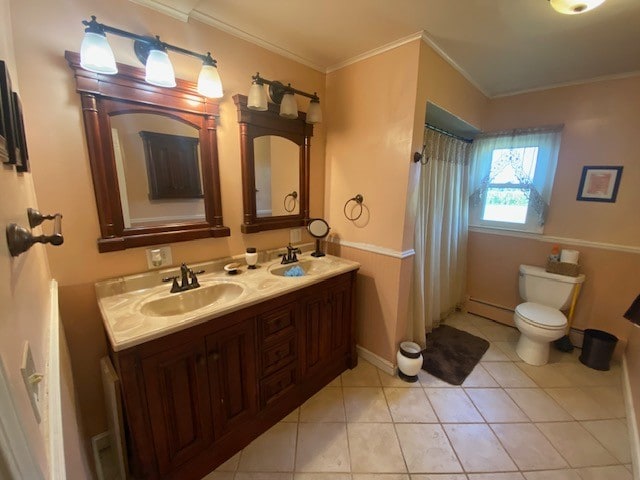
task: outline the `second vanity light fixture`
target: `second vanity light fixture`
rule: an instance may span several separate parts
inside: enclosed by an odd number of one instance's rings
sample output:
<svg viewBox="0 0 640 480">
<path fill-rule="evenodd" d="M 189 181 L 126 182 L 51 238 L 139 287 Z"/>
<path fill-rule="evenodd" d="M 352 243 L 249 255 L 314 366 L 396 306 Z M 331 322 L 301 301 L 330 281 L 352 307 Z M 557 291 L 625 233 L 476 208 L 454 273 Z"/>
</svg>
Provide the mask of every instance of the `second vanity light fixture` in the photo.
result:
<svg viewBox="0 0 640 480">
<path fill-rule="evenodd" d="M 197 87 L 199 93 L 205 97 L 214 98 L 220 98 L 224 95 L 216 61 L 209 53 L 201 54 L 161 41 L 159 36 L 153 37 L 140 35 L 103 24 L 97 22 L 96 17 L 92 16 L 90 21 L 82 20 L 86 28 L 80 51 L 82 68 L 96 73 L 107 74 L 117 74 L 117 68 L 113 52 L 106 37 L 106 33 L 112 34 L 134 40 L 134 50 L 139 60 L 146 65 L 146 73 L 145 80 L 152 85 L 171 88 L 176 86 L 174 70 L 168 55 L 167 50 L 198 58 L 202 61 L 202 67 L 199 75 Z"/>
<path fill-rule="evenodd" d="M 280 104 L 280 116 L 291 119 L 296 119 L 298 116 L 298 109 L 294 94 L 297 94 L 311 99 L 306 115 L 306 123 L 313 124 L 322 122 L 322 112 L 320 106 L 320 100 L 316 93 L 310 94 L 292 87 L 291 84 L 285 85 L 278 81 L 271 81 L 257 74 L 251 77 L 253 81 L 250 89 L 247 104 L 248 108 L 253 110 L 262 111 L 268 110 L 268 100 L 264 85 L 269 85 L 269 96 L 273 103 Z"/>
</svg>

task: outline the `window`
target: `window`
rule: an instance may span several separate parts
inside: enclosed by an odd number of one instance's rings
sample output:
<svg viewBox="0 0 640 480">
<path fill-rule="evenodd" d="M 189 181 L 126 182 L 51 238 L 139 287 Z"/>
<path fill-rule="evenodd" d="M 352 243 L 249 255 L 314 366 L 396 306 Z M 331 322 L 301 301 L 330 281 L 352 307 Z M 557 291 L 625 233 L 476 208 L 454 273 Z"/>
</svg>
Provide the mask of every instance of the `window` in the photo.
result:
<svg viewBox="0 0 640 480">
<path fill-rule="evenodd" d="M 470 170 L 470 225 L 541 233 L 547 215 L 557 160 L 560 138 L 559 129 L 547 130 L 518 131 L 507 134 L 484 135 L 475 140 L 472 149 Z"/>
</svg>

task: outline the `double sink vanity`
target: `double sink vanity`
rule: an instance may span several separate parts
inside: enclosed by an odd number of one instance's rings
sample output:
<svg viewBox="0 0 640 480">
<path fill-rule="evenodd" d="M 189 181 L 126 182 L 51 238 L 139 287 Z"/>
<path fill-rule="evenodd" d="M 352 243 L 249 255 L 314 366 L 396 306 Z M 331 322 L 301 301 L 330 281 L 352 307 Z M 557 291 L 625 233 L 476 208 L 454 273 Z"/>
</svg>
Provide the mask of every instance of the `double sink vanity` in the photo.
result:
<svg viewBox="0 0 640 480">
<path fill-rule="evenodd" d="M 354 307 L 354 294 L 357 263 L 331 256 L 317 258 L 304 253 L 295 264 L 282 265 L 279 259 L 260 264 L 254 271 L 242 266 L 234 276 L 223 270 L 224 261 L 203 263 L 192 268 L 205 271 L 196 277 L 200 287 L 170 294 L 170 286 L 161 279 L 174 271 L 151 272 L 100 282 L 96 286 L 99 305 L 110 342 L 110 356 L 120 379 L 131 471 L 134 478 L 201 478 L 288 414 L 346 369 L 356 366 Z M 305 275 L 292 277 L 284 275 L 291 268 L 300 268 Z"/>
<path fill-rule="evenodd" d="M 119 378 L 130 471 L 133 478 L 158 479 L 200 479 L 237 452 L 348 368 L 356 366 L 354 309 L 357 263 L 330 256 L 317 258 L 307 254 L 291 265 L 281 265 L 279 259 L 261 263 L 255 271 L 243 267 L 235 276 L 224 271 L 224 260 L 182 267 L 174 281 L 175 270 L 156 271 L 96 283 L 97 298 L 109 341 L 109 355 Z M 101 253 L 199 239 L 229 237 L 232 230 L 223 223 L 216 128 L 220 114 L 219 102 L 199 95 L 195 84 L 179 79 L 171 90 L 146 83 L 145 70 L 118 63 L 116 75 L 91 72 L 82 68 L 78 53 L 64 53 L 75 79 L 76 90 L 80 97 L 100 229 L 97 247 Z M 241 158 L 243 216 L 239 231 L 244 234 L 310 225 L 309 206 L 312 126 L 301 111 L 296 119 L 280 117 L 278 105 L 269 103 L 266 110 L 249 108 L 247 97 L 237 94 L 232 97 L 237 111 Z M 299 276 L 287 276 L 291 267 Z"/>
</svg>

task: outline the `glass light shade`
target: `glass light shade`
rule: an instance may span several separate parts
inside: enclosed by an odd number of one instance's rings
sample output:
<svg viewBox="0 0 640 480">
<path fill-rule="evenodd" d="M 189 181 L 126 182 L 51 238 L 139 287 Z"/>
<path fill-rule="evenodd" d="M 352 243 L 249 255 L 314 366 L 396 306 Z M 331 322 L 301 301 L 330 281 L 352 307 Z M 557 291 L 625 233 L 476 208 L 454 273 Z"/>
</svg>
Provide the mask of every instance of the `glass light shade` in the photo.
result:
<svg viewBox="0 0 640 480">
<path fill-rule="evenodd" d="M 260 111 L 266 111 L 268 108 L 268 102 L 266 92 L 263 85 L 253 82 L 250 88 L 249 92 L 247 105 L 249 109 Z"/>
<path fill-rule="evenodd" d="M 210 98 L 221 98 L 223 95 L 223 90 L 221 80 L 217 68 L 212 65 L 203 65 L 199 75 L 197 87 L 199 93 L 204 96 Z"/>
<path fill-rule="evenodd" d="M 549 0 L 552 7 L 560 13 L 572 15 L 586 12 L 599 6 L 606 0 Z"/>
<path fill-rule="evenodd" d="M 296 101 L 293 93 L 288 92 L 284 94 L 281 103 L 280 112 L 280 116 L 291 119 L 296 119 L 298 116 L 297 102 Z"/>
<path fill-rule="evenodd" d="M 151 49 L 146 64 L 146 75 L 145 80 L 150 84 L 162 87 L 175 87 L 176 85 L 174 70 L 167 53 L 163 51 L 155 49 Z"/>
<path fill-rule="evenodd" d="M 322 123 L 322 111 L 320 107 L 320 102 L 312 100 L 309 105 L 306 115 L 306 123 L 311 124 Z"/>
<path fill-rule="evenodd" d="M 105 35 L 100 33 L 92 32 L 86 32 L 82 42 L 80 51 L 81 63 L 81 67 L 91 72 L 106 74 L 117 74 L 117 69 L 113 53 Z"/>
</svg>

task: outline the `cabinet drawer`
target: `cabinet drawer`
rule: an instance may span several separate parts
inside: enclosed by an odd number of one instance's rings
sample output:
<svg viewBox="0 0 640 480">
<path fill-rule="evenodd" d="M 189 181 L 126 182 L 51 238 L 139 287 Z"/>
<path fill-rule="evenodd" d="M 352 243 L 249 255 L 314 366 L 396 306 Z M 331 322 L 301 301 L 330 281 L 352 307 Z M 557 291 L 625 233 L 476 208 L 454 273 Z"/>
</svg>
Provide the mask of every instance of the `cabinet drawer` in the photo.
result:
<svg viewBox="0 0 640 480">
<path fill-rule="evenodd" d="M 261 376 L 266 376 L 278 370 L 282 367 L 290 363 L 296 359 L 296 354 L 297 348 L 295 335 L 291 334 L 285 339 L 269 347 L 263 349 L 261 355 Z"/>
<path fill-rule="evenodd" d="M 268 342 L 293 332 L 295 325 L 295 319 L 296 303 L 291 303 L 279 308 L 263 313 L 258 316 L 258 321 L 260 326 L 261 338 L 262 342 Z"/>
<path fill-rule="evenodd" d="M 297 379 L 297 369 L 295 363 L 268 377 L 260 382 L 260 397 L 261 407 L 265 407 L 287 392 L 295 386 Z"/>
</svg>

